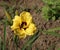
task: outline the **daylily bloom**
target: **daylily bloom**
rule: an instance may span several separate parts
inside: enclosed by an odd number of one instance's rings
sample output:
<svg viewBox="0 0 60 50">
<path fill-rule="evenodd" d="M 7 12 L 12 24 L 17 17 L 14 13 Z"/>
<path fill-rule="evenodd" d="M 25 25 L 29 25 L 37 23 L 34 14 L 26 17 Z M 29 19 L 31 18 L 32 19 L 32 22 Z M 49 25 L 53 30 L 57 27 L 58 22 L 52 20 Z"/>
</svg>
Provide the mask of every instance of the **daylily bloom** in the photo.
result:
<svg viewBox="0 0 60 50">
<path fill-rule="evenodd" d="M 19 17 L 17 14 L 13 20 L 13 26 L 12 24 L 11 28 L 14 32 L 15 34 L 16 35 L 20 38 L 26 38 L 26 36 L 31 35 L 33 35 L 36 29 L 35 25 L 32 21 L 32 17 L 30 13 L 25 11 L 23 11 L 20 15 Z"/>
</svg>

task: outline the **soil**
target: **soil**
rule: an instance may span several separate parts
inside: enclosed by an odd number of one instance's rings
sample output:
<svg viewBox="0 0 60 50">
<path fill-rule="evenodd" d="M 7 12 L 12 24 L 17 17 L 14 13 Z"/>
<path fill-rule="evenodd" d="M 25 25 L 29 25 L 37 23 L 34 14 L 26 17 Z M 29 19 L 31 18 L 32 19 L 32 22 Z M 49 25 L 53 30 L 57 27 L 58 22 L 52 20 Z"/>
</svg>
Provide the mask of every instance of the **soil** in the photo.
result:
<svg viewBox="0 0 60 50">
<path fill-rule="evenodd" d="M 60 20 L 52 21 L 48 21 L 48 22 L 43 19 L 41 14 L 41 10 L 40 9 L 44 6 L 44 2 L 43 4 L 42 0 L 17 0 L 19 1 L 15 1 L 17 2 L 16 5 L 16 9 L 18 9 L 19 7 L 19 5 L 22 9 L 27 10 L 27 8 L 32 15 L 33 19 L 33 20 L 36 25 L 37 29 L 41 29 L 46 30 L 51 28 L 60 27 Z M 37 40 L 33 43 L 32 50 L 46 50 L 50 47 L 51 50 L 58 50 L 56 49 L 60 48 L 60 38 L 55 36 L 45 34 L 41 33 L 39 33 L 40 35 Z M 10 28 L 11 27 L 7 25 L 6 31 L 7 29 L 6 40 L 6 50 L 16 50 L 16 45 L 14 44 L 13 37 L 13 33 Z M 19 40 L 17 46 L 18 44 L 18 50 L 22 50 L 21 49 L 23 45 L 27 40 L 28 39 L 30 38 L 25 38 L 27 39 L 23 39 Z M 4 39 L 3 36 L 4 28 L 4 24 L 0 22 L 0 35 L 2 38 L 3 39 Z M 5 17 L 4 13 L 3 8 L 4 7 L 0 6 L 0 20 L 2 20 L 5 18 L 4 15 Z M 5 2 L 7 2 L 12 5 L 13 5 L 12 1 L 11 3 L 10 0 L 9 1 L 5 0 Z M 17 3 L 20 2 L 20 3 L 18 6 Z M 60 34 L 60 31 L 57 32 Z M 21 10 L 19 8 L 20 11 L 21 13 Z M 4 40 L 2 40 L 2 41 L 3 41 Z M 51 46 L 52 46 L 52 47 L 51 48 Z"/>
</svg>

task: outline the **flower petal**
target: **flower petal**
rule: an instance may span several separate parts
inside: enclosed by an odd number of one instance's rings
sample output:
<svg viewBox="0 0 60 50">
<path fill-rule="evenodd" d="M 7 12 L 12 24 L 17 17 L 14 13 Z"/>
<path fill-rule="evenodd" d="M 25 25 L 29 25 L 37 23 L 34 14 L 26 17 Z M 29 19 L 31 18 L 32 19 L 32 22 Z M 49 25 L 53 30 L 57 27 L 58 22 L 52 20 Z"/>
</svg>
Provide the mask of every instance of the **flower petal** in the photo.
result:
<svg viewBox="0 0 60 50">
<path fill-rule="evenodd" d="M 13 20 L 13 25 L 11 26 L 12 30 L 14 30 L 20 27 L 18 26 L 21 25 L 22 21 L 21 22 L 21 17 L 17 16 L 15 16 L 15 18 Z"/>
<path fill-rule="evenodd" d="M 34 24 L 32 22 L 26 30 L 26 34 L 29 35 L 33 35 L 35 30 L 36 30 L 36 28 Z"/>
<path fill-rule="evenodd" d="M 16 31 L 16 33 L 14 33 L 20 37 L 18 38 L 26 38 L 26 33 L 24 29 L 20 29 L 22 30 L 18 29 L 14 31 Z"/>
<path fill-rule="evenodd" d="M 35 24 L 32 23 L 32 17 L 30 13 L 29 12 L 25 12 L 25 11 L 21 13 L 19 17 L 17 14 L 13 20 L 13 26 L 12 24 L 11 28 L 14 32 L 14 34 L 18 36 L 20 38 L 26 38 L 27 35 L 33 35 L 35 30 L 36 30 Z"/>
<path fill-rule="evenodd" d="M 20 24 L 22 23 L 20 15 L 19 17 L 17 14 L 13 20 L 13 22 Z"/>
<path fill-rule="evenodd" d="M 20 15 L 21 18 L 23 22 L 26 22 L 27 23 L 26 27 L 27 26 L 32 22 L 32 17 L 30 13 L 28 12 L 23 11 Z"/>
</svg>

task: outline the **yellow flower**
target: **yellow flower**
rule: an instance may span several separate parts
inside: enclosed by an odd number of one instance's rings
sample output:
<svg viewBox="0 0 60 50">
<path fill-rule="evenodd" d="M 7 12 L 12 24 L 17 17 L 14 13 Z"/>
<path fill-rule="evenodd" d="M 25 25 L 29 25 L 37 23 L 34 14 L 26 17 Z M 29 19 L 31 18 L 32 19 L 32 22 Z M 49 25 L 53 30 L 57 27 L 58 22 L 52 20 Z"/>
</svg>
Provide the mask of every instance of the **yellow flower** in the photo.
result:
<svg viewBox="0 0 60 50">
<path fill-rule="evenodd" d="M 13 26 L 12 24 L 11 28 L 14 32 L 16 36 L 17 34 L 19 38 L 26 38 L 26 36 L 31 35 L 33 35 L 35 30 L 36 30 L 35 24 L 32 22 L 32 17 L 30 13 L 28 12 L 23 11 L 20 15 L 19 17 L 17 14 L 13 20 Z"/>
</svg>

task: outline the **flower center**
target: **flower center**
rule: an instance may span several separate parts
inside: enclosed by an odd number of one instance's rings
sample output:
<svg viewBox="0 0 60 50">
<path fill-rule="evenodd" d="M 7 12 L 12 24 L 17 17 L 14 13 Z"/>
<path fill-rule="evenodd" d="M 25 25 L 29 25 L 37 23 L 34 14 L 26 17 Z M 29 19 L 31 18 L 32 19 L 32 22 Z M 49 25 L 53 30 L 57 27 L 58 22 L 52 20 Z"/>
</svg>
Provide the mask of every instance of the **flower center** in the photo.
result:
<svg viewBox="0 0 60 50">
<path fill-rule="evenodd" d="M 21 27 L 20 25 L 20 30 L 22 28 L 25 30 L 27 28 L 23 28 L 23 27 L 27 25 L 27 23 L 26 22 L 22 22 Z"/>
</svg>

